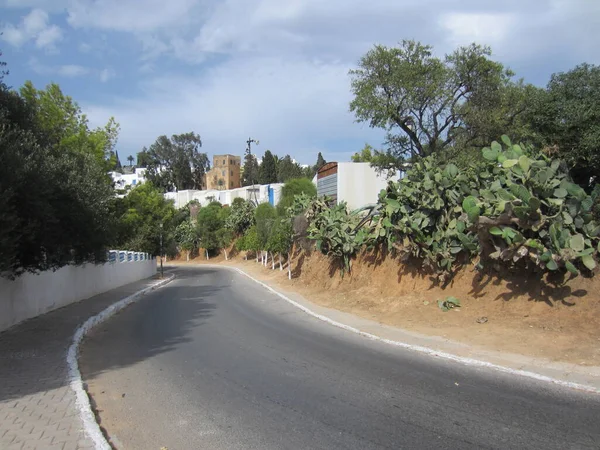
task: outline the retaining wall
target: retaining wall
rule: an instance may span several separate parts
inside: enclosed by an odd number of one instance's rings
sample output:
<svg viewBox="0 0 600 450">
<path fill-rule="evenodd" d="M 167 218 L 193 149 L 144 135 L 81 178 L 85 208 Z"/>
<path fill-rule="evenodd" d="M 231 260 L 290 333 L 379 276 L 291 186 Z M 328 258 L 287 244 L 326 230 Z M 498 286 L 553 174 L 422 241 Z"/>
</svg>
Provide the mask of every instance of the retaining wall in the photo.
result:
<svg viewBox="0 0 600 450">
<path fill-rule="evenodd" d="M 54 272 L 50 271 L 34 274 L 27 273 L 13 281 L 0 277 L 0 332 L 22 321 L 124 285 L 133 282 L 156 275 L 156 258 L 144 259 L 147 255 L 139 254 L 140 258 L 136 260 L 119 262 L 118 258 L 114 261 L 99 265 L 89 264 L 78 266 L 66 266 Z"/>
</svg>

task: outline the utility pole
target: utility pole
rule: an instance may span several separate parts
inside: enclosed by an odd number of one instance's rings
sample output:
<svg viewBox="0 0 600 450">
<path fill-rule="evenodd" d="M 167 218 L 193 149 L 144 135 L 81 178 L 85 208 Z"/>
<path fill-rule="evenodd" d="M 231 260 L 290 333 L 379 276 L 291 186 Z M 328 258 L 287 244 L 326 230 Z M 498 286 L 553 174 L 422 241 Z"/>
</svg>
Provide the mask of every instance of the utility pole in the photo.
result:
<svg viewBox="0 0 600 450">
<path fill-rule="evenodd" d="M 164 278 L 163 267 L 163 224 L 161 221 L 160 226 L 160 265 L 161 279 Z"/>
<path fill-rule="evenodd" d="M 247 146 L 246 151 L 248 155 L 252 155 L 251 150 L 251 144 L 254 143 L 259 146 L 259 141 L 251 138 L 249 137 L 247 141 L 246 140 Z M 255 183 L 254 177 L 250 173 L 252 185 L 252 188 L 254 192 L 255 200 L 256 205 L 258 205 L 258 201 L 256 192 Z"/>
</svg>

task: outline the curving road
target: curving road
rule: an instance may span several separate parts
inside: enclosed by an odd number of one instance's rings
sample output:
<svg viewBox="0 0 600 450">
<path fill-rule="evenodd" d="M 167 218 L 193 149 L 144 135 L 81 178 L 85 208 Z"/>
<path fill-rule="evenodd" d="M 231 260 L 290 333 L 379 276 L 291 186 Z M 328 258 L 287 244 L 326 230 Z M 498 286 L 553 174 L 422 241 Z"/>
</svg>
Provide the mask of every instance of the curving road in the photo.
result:
<svg viewBox="0 0 600 450">
<path fill-rule="evenodd" d="M 82 346 L 81 369 L 97 404 L 103 424 L 119 448 L 136 449 L 262 449 L 600 449 L 600 396 L 585 394 L 530 380 L 447 362 L 361 338 L 310 317 L 241 275 L 225 269 L 187 267 L 176 269 L 177 279 L 124 311 L 96 330 Z"/>
</svg>

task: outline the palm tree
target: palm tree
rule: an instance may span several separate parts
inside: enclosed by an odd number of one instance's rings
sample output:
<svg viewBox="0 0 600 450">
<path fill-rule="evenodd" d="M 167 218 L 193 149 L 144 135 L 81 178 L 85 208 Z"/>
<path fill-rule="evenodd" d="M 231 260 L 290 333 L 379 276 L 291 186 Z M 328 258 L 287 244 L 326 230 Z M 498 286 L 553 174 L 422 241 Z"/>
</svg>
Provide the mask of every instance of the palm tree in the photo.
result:
<svg viewBox="0 0 600 450">
<path fill-rule="evenodd" d="M 134 160 L 134 157 L 131 155 L 130 154 L 127 158 L 128 162 L 129 160 L 130 166 L 131 167 Z"/>
</svg>

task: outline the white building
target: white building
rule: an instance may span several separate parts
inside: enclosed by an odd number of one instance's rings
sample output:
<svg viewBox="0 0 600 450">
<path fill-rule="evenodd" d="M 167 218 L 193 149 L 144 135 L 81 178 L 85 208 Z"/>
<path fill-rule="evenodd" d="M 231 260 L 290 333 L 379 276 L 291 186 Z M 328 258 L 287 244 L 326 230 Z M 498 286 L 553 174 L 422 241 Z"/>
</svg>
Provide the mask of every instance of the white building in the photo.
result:
<svg viewBox="0 0 600 450">
<path fill-rule="evenodd" d="M 201 206 L 205 206 L 213 201 L 217 201 L 224 205 L 232 205 L 234 198 L 242 198 L 257 204 L 269 202 L 275 207 L 281 198 L 283 183 L 276 183 L 268 185 L 256 185 L 227 190 L 185 190 L 174 192 L 169 192 L 164 194 L 165 198 L 173 200 L 176 208 L 183 207 L 193 200 L 197 200 Z"/>
<path fill-rule="evenodd" d="M 129 187 L 133 188 L 137 185 L 144 183 L 146 180 L 145 176 L 146 168 L 135 168 L 133 173 L 129 173 L 109 172 L 112 178 L 116 189 L 120 190 Z"/>
<path fill-rule="evenodd" d="M 372 204 L 377 203 L 380 191 L 387 188 L 389 178 L 384 174 L 380 174 L 367 163 L 341 162 L 342 163 L 332 162 L 324 165 L 318 172 L 313 180 L 317 187 L 317 195 L 320 197 L 326 195 L 334 199 L 336 203 L 345 201 L 350 211 Z"/>
</svg>

